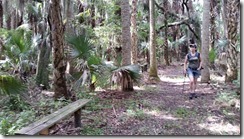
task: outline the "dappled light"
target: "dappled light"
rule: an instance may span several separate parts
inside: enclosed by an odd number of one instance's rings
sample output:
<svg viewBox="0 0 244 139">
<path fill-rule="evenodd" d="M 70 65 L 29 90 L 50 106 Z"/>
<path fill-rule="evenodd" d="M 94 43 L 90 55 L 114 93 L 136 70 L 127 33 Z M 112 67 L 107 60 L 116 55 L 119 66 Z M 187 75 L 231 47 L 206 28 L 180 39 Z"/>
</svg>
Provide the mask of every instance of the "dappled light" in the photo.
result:
<svg viewBox="0 0 244 139">
<path fill-rule="evenodd" d="M 198 125 L 199 127 L 203 129 L 208 130 L 214 134 L 227 135 L 238 135 L 240 132 L 240 125 L 233 125 L 230 123 L 226 123 L 222 122 L 220 123 L 216 123 L 213 121 L 209 120 L 208 122 L 210 123 L 203 123 Z"/>
<path fill-rule="evenodd" d="M 130 135 L 139 137 L 143 135 L 156 136 L 199 136 L 241 135 L 242 118 L 241 111 L 242 107 L 241 98 L 241 38 L 240 1 L 234 0 L 99 0 L 0 0 L 0 134 L 6 136 L 20 136 L 24 135 L 31 136 L 53 135 L 62 136 L 123 136 Z"/>
</svg>

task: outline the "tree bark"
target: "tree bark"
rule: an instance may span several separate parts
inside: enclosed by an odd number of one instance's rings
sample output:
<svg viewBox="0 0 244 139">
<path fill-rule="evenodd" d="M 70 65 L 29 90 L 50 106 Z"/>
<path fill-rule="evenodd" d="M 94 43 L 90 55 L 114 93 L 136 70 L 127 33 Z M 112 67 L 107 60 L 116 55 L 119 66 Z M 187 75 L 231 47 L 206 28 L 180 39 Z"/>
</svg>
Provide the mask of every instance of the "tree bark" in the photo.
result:
<svg viewBox="0 0 244 139">
<path fill-rule="evenodd" d="M 53 89 L 55 93 L 54 97 L 57 98 L 63 97 L 63 96 L 67 99 L 68 99 L 68 95 L 67 91 L 65 74 L 66 66 L 66 64 L 64 56 L 64 27 L 62 21 L 61 13 L 60 0 L 50 0 L 49 19 L 50 23 L 51 37 L 52 46 L 53 50 L 52 49 L 53 57 L 53 68 L 54 66 L 53 74 Z"/>
<path fill-rule="evenodd" d="M 47 44 L 46 39 L 44 39 L 40 47 L 39 53 L 38 56 L 38 61 L 36 77 L 36 86 L 37 84 L 39 87 L 40 84 L 44 85 L 45 88 L 48 89 L 50 88 L 49 83 L 49 74 L 48 65 L 50 62 L 49 57 L 50 59 L 51 47 L 50 48 L 49 44 Z"/>
<path fill-rule="evenodd" d="M 130 9 L 129 0 L 124 0 L 119 2 L 121 2 L 121 9 L 122 27 L 122 65 L 125 66 L 130 65 L 131 63 L 131 40 L 130 25 L 131 21 L 130 20 Z M 127 72 L 126 73 L 122 73 L 122 78 L 121 87 L 122 91 L 129 91 L 133 90 L 133 83 L 130 76 L 129 76 Z"/>
<path fill-rule="evenodd" d="M 0 0 L 0 28 L 3 28 L 3 9 L 2 0 Z"/>
<path fill-rule="evenodd" d="M 137 18 L 136 20 L 137 12 L 137 8 L 136 10 L 137 4 L 137 0 L 132 0 L 132 10 L 131 23 L 132 29 L 131 36 L 132 40 L 131 38 L 132 54 L 131 53 L 132 58 L 132 64 L 137 64 L 137 39 L 138 41 L 137 32 L 137 23 L 136 25 Z"/>
<path fill-rule="evenodd" d="M 231 1 L 227 1 L 228 18 L 227 23 L 227 30 L 228 34 L 227 38 L 228 40 L 228 44 L 226 53 L 227 59 L 227 72 L 225 78 L 225 82 L 232 82 L 232 81 L 237 79 L 238 75 L 237 69 L 238 65 L 238 61 L 237 46 L 237 28 L 239 19 L 238 18 L 239 12 L 240 6 L 239 8 L 240 2 L 237 0 L 233 0 Z"/>
<path fill-rule="evenodd" d="M 209 67 L 209 34 L 210 18 L 210 4 L 209 0 L 204 0 L 203 5 L 203 17 L 202 32 L 202 45 L 201 49 L 202 49 L 201 53 L 202 53 L 201 57 L 202 61 L 202 65 L 204 68 L 201 72 L 201 82 L 205 83 L 209 82 L 210 78 Z"/>
<path fill-rule="evenodd" d="M 149 77 L 149 81 L 152 78 L 158 78 L 157 67 L 156 51 L 155 40 L 155 15 L 154 0 L 150 0 L 149 3 L 149 10 L 150 20 L 149 18 L 150 22 L 150 34 L 149 32 L 150 38 L 149 46 L 150 56 L 150 60 Z"/>
</svg>

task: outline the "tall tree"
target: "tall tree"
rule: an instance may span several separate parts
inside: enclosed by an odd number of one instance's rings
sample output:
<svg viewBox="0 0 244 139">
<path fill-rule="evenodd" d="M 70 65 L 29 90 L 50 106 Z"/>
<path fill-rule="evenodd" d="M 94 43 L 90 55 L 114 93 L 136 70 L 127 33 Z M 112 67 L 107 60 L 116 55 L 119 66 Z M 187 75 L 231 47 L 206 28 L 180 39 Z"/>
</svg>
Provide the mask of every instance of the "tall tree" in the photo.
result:
<svg viewBox="0 0 244 139">
<path fill-rule="evenodd" d="M 59 0 L 50 0 L 49 17 L 49 22 L 51 33 L 51 44 L 53 51 L 53 69 L 54 67 L 53 74 L 53 89 L 55 93 L 54 97 L 57 98 L 63 97 L 68 98 L 68 96 L 66 84 L 65 72 L 66 68 L 66 64 L 64 56 L 64 26 L 62 22 L 61 9 L 60 5 L 61 1 Z"/>
<path fill-rule="evenodd" d="M 137 64 L 137 39 L 138 41 L 137 32 L 137 23 L 136 25 L 137 18 L 136 20 L 137 12 L 137 0 L 132 0 L 132 9 L 131 24 L 132 28 L 131 37 L 132 54 L 131 53 L 132 59 L 132 64 Z"/>
<path fill-rule="evenodd" d="M 3 9 L 2 0 L 0 0 L 0 28 L 4 27 L 3 26 Z"/>
<path fill-rule="evenodd" d="M 168 0 L 164 0 L 163 3 L 164 11 L 165 9 L 164 16 L 164 26 L 165 24 L 164 33 L 164 46 L 163 44 L 164 48 L 164 60 L 166 65 L 168 66 L 170 65 L 169 60 L 169 51 L 168 47 L 169 49 L 168 44 L 168 20 L 167 22 L 168 18 L 168 14 L 169 4 Z"/>
<path fill-rule="evenodd" d="M 131 63 L 131 41 L 130 24 L 130 9 L 129 0 L 125 0 L 121 1 L 121 10 L 122 26 L 122 64 L 123 66 L 130 65 Z"/>
<path fill-rule="evenodd" d="M 217 6 L 218 2 L 214 0 L 211 0 L 210 3 L 210 32 L 211 30 L 210 37 L 210 48 L 211 50 L 214 49 L 216 36 L 217 32 L 216 34 L 216 26 L 215 22 L 217 13 L 216 14 L 217 8 Z"/>
<path fill-rule="evenodd" d="M 238 75 L 238 69 L 237 71 L 238 63 L 237 44 L 237 28 L 239 19 L 238 15 L 239 17 L 240 1 L 238 0 L 233 0 L 231 1 L 227 1 L 227 12 L 227 30 L 228 34 L 227 35 L 228 43 L 226 52 L 227 56 L 227 72 L 225 77 L 225 81 L 228 82 L 232 82 L 232 81 L 237 79 Z"/>
<path fill-rule="evenodd" d="M 202 64 L 204 68 L 201 73 L 201 82 L 205 82 L 203 83 L 209 82 L 210 78 L 209 65 L 209 38 L 210 17 L 210 1 L 208 0 L 204 0 L 203 5 L 203 13 L 202 34 L 202 43 L 201 47 L 202 51 L 201 50 L 202 57 L 201 55 L 202 60 Z"/>
<path fill-rule="evenodd" d="M 153 0 L 149 0 L 149 12 L 150 20 L 149 18 L 150 22 L 150 29 L 149 33 L 150 37 L 149 43 L 150 55 L 150 62 L 149 75 L 149 79 L 154 79 L 154 78 L 158 79 L 157 66 L 156 52 L 155 39 L 155 8 L 154 4 L 155 6 L 155 1 Z"/>
<path fill-rule="evenodd" d="M 121 2 L 121 10 L 122 28 L 122 64 L 123 66 L 127 66 L 131 64 L 131 40 L 130 25 L 131 21 L 130 20 L 130 9 L 129 0 L 124 0 L 119 2 Z M 122 91 L 132 91 L 133 89 L 133 84 L 132 79 L 126 74 L 128 73 L 124 73 L 123 72 L 121 85 Z"/>
</svg>

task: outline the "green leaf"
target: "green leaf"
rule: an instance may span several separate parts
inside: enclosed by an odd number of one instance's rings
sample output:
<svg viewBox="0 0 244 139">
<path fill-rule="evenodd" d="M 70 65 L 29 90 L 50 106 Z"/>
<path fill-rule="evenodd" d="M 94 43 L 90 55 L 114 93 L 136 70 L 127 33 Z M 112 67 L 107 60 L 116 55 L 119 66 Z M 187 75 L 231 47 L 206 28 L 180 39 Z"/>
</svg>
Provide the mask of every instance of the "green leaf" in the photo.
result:
<svg viewBox="0 0 244 139">
<path fill-rule="evenodd" d="M 73 58 L 78 58 L 87 59 L 90 55 L 90 51 L 92 50 L 91 45 L 87 38 L 83 35 L 75 36 L 76 35 L 71 35 L 66 37 L 67 42 L 71 45 L 72 49 L 70 53 L 70 54 L 72 57 Z"/>
<path fill-rule="evenodd" d="M 26 86 L 23 84 L 22 83 L 22 82 L 18 80 L 14 77 L 9 75 L 0 75 L 0 94 L 6 95 L 17 94 L 18 94 L 26 90 Z"/>
</svg>

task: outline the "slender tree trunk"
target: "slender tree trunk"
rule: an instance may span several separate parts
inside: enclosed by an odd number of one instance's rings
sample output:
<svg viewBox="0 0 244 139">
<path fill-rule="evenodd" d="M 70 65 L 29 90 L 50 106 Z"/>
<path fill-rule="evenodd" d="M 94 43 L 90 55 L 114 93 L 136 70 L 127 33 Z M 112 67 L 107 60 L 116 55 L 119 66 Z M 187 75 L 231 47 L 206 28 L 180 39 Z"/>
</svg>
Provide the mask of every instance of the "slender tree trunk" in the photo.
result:
<svg viewBox="0 0 244 139">
<path fill-rule="evenodd" d="M 149 18 L 150 22 L 150 34 L 149 32 L 150 38 L 149 46 L 150 52 L 150 61 L 149 76 L 149 80 L 156 78 L 154 79 L 156 79 L 160 78 L 158 77 L 157 68 L 157 63 L 156 54 L 155 37 L 155 6 L 154 8 L 155 3 L 154 0 L 149 0 L 149 10 L 150 20 Z"/>
<path fill-rule="evenodd" d="M 53 85 L 53 89 L 55 93 L 54 97 L 57 98 L 63 97 L 63 96 L 67 99 L 68 99 L 68 95 L 67 91 L 65 74 L 66 66 L 66 64 L 64 56 L 64 27 L 62 21 L 61 13 L 60 0 L 50 0 L 49 18 L 50 24 L 51 35 L 51 39 L 53 51 L 53 65 L 54 69 L 53 74 L 53 81 L 54 81 Z"/>
<path fill-rule="evenodd" d="M 238 65 L 238 61 L 237 46 L 237 28 L 239 19 L 238 18 L 240 6 L 240 1 L 238 0 L 231 0 L 233 1 L 228 1 L 227 4 L 228 13 L 227 27 L 228 36 L 227 37 L 228 41 L 227 52 L 226 50 L 227 58 L 227 72 L 225 78 L 225 82 L 232 82 L 232 81 L 237 79 L 238 75 L 238 71 L 237 69 Z"/>
<path fill-rule="evenodd" d="M 227 38 L 227 0 L 222 0 L 222 6 L 223 10 L 222 11 L 222 15 L 224 27 L 224 31 L 223 38 Z"/>
<path fill-rule="evenodd" d="M 3 28 L 3 9 L 2 0 L 0 0 L 0 28 Z"/>
<path fill-rule="evenodd" d="M 11 28 L 11 11 L 10 13 L 11 9 L 9 7 L 9 2 L 10 1 L 6 0 L 4 1 L 4 5 L 3 9 L 4 7 L 3 11 L 4 9 L 4 13 L 6 20 L 5 19 L 6 22 L 6 27 L 9 31 Z"/>
<path fill-rule="evenodd" d="M 216 23 L 215 25 L 216 13 L 215 14 L 216 5 L 214 1 L 216 0 L 211 0 L 210 13 L 210 32 L 211 30 L 210 37 L 210 50 L 213 50 L 214 49 L 216 33 Z"/>
<path fill-rule="evenodd" d="M 164 48 L 164 61 L 167 66 L 171 65 L 170 64 L 170 58 L 169 60 L 170 56 L 169 54 L 168 39 L 168 23 L 167 19 L 168 21 L 168 16 L 169 4 L 168 0 L 164 0 L 163 2 L 163 6 L 165 10 L 164 15 L 164 26 L 165 24 L 164 33 L 164 46 L 163 44 Z"/>
<path fill-rule="evenodd" d="M 167 18 L 167 12 L 165 12 L 164 17 L 165 15 L 164 22 L 164 23 L 166 27 L 164 29 L 164 46 L 163 44 L 164 48 L 164 60 L 166 65 L 169 66 L 170 64 L 169 60 L 169 56 L 168 41 L 168 30 L 167 23 L 168 25 Z"/>
<path fill-rule="evenodd" d="M 137 0 L 132 0 L 132 13 L 131 20 L 132 30 L 131 35 L 132 41 L 131 39 L 132 52 L 131 57 L 132 55 L 132 64 L 137 64 L 137 39 L 138 41 L 137 34 L 137 23 L 136 25 L 137 18 L 136 20 L 137 12 L 137 8 L 136 10 L 137 4 Z"/>
<path fill-rule="evenodd" d="M 209 0 L 204 0 L 203 5 L 203 17 L 202 32 L 202 43 L 201 47 L 202 51 L 201 50 L 202 56 L 201 54 L 202 61 L 202 65 L 204 68 L 201 72 L 201 82 L 205 83 L 209 82 L 210 78 L 209 65 L 209 34 L 210 18 L 210 4 Z"/>
<path fill-rule="evenodd" d="M 39 87 L 40 84 L 44 85 L 44 86 L 47 90 L 50 86 L 49 85 L 49 75 L 48 64 L 50 63 L 50 59 L 48 58 L 50 58 L 51 48 L 47 42 L 46 43 L 46 39 L 44 39 L 40 47 L 40 50 L 38 56 L 38 62 L 36 79 L 36 83 Z"/>
</svg>

